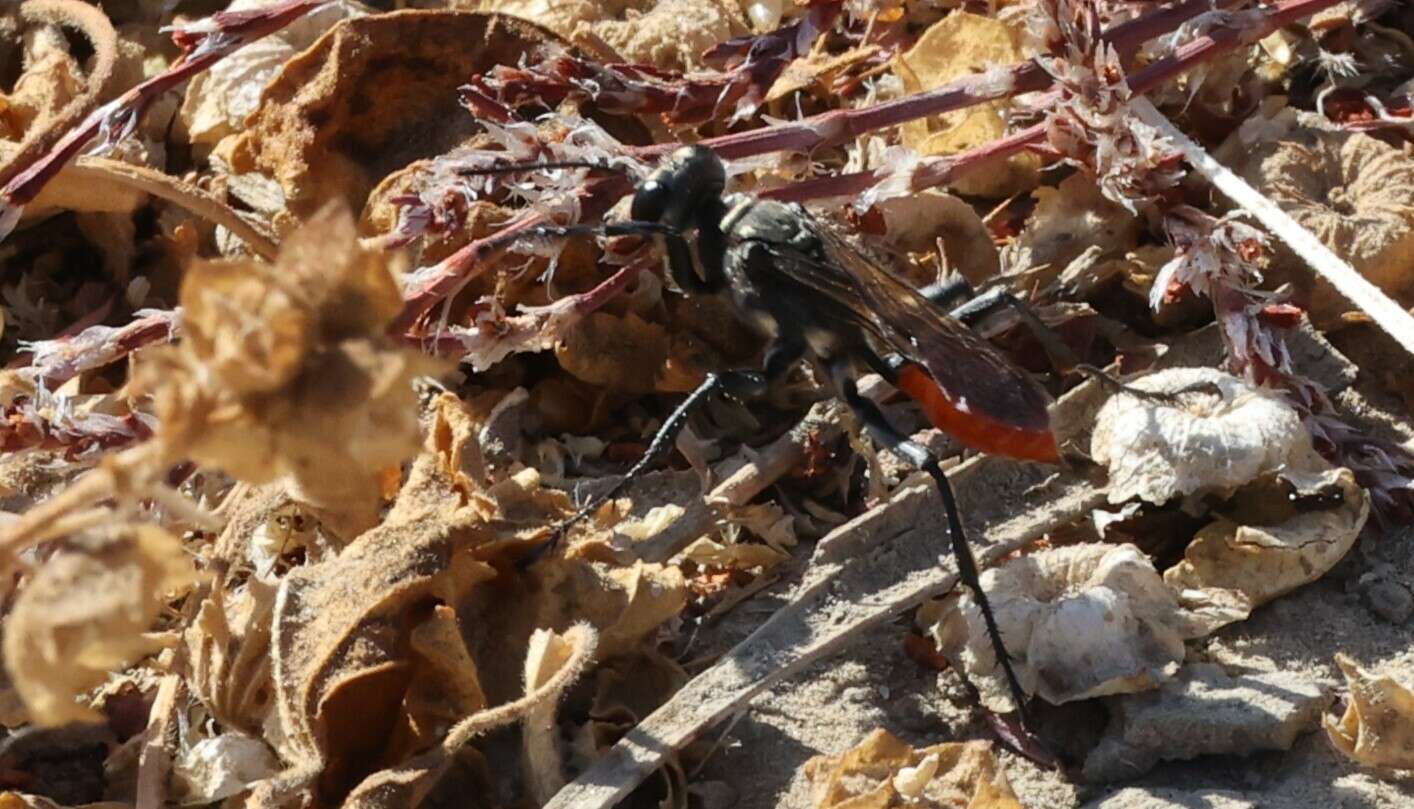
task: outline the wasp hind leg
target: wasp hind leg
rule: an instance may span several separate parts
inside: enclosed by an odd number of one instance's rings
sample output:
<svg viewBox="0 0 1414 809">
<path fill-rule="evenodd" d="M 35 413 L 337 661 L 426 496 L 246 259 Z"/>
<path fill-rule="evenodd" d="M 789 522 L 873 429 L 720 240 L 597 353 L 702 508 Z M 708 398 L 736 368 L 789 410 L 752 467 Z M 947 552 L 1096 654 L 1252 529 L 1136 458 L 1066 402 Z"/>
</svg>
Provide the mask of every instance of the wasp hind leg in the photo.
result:
<svg viewBox="0 0 1414 809">
<path fill-rule="evenodd" d="M 1042 346 L 1054 367 L 1063 375 L 1076 373 L 1095 379 L 1099 384 L 1113 392 L 1122 392 L 1140 399 L 1166 404 L 1176 404 L 1184 394 L 1203 393 L 1221 396 L 1221 390 L 1216 384 L 1209 382 L 1196 383 L 1171 392 L 1148 391 L 1129 385 L 1102 369 L 1082 362 L 1054 329 L 1044 323 L 1031 305 L 1004 289 L 997 288 L 954 307 L 949 311 L 949 315 L 970 326 L 1003 309 L 1011 309 Z M 925 290 L 925 294 L 932 300 L 938 300 Z"/>
<path fill-rule="evenodd" d="M 980 609 L 991 645 L 1003 670 L 1024 729 L 1030 727 L 1026 706 L 1027 697 L 1017 678 L 989 600 L 981 585 L 977 563 L 964 534 L 959 511 L 952 488 L 938 458 L 932 451 L 897 431 L 874 402 L 860 394 L 854 379 L 847 368 L 836 366 L 835 382 L 844 400 L 876 442 L 899 455 L 932 478 L 941 496 L 948 525 L 951 549 L 957 564 L 960 580 L 972 591 Z M 1026 748 L 1035 748 L 1023 741 L 1003 733 L 1007 741 L 1024 753 L 1031 754 Z M 889 367 L 885 359 L 865 357 L 866 362 L 877 369 Z"/>
</svg>

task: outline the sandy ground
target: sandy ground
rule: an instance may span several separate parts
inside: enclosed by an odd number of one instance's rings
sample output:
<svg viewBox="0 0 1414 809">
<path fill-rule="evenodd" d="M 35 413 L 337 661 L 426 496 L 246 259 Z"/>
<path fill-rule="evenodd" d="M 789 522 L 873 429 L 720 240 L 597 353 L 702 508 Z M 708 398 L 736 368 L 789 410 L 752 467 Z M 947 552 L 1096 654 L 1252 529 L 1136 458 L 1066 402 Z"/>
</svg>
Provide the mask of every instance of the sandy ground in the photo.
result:
<svg viewBox="0 0 1414 809">
<path fill-rule="evenodd" d="M 748 809 L 805 809 L 814 805 L 802 764 L 815 755 L 842 753 L 880 726 L 919 746 L 952 740 L 990 737 L 955 673 L 929 670 L 906 655 L 902 644 L 908 621 L 902 618 L 865 636 L 840 655 L 815 664 L 757 697 L 749 710 L 708 733 L 719 746 L 692 780 L 704 806 L 733 805 Z M 1414 807 L 1414 775 L 1377 777 L 1336 753 L 1314 718 L 1290 750 L 1238 755 L 1209 755 L 1186 761 L 1165 761 L 1135 780 L 1104 784 L 1086 783 L 1078 768 L 1050 772 L 1008 753 L 1002 759 L 1011 783 L 1026 807 L 1091 807 L 1113 809 L 1147 807 L 1301 809 L 1313 807 Z M 1367 668 L 1379 669 L 1414 684 L 1414 618 L 1396 624 L 1376 614 L 1362 597 L 1361 579 L 1371 574 L 1414 588 L 1414 526 L 1375 540 L 1365 537 L 1329 575 L 1258 610 L 1251 618 L 1189 645 L 1189 661 L 1217 663 L 1232 675 L 1272 673 L 1317 686 L 1330 695 L 1336 712 L 1343 681 L 1332 660 L 1336 652 L 1345 652 Z M 804 566 L 803 552 L 775 586 L 751 599 L 705 633 L 701 653 L 725 652 L 788 600 Z M 1095 702 L 1050 720 L 1050 725 L 1084 751 L 1103 730 L 1107 713 Z M 1346 403 L 1375 422 L 1394 420 L 1382 414 L 1402 412 L 1396 404 L 1381 400 L 1379 408 L 1358 397 Z M 1389 433 L 1408 439 L 1403 428 Z"/>
<path fill-rule="evenodd" d="M 696 781 L 723 781 L 738 792 L 742 809 L 803 809 L 814 805 L 801 766 L 813 755 L 842 753 L 875 728 L 884 727 L 916 745 L 987 736 L 954 674 L 936 675 L 907 657 L 900 642 L 906 627 L 896 624 L 840 656 L 823 662 L 766 693 L 732 726 Z M 1008 753 L 1005 770 L 1023 803 L 1029 807 L 1259 807 L 1263 809 L 1306 809 L 1310 807 L 1414 807 L 1414 776 L 1382 781 L 1335 753 L 1318 727 L 1312 727 L 1290 751 L 1239 756 L 1208 756 L 1185 762 L 1164 762 L 1139 780 L 1114 784 L 1085 784 L 1078 773 L 1046 771 Z M 1399 580 L 1414 585 L 1414 530 L 1359 547 L 1329 576 L 1263 608 L 1247 621 L 1218 632 L 1191 655 L 1223 665 L 1230 673 L 1280 671 L 1315 682 L 1335 693 L 1341 680 L 1331 658 L 1342 650 L 1368 667 L 1382 668 L 1406 682 L 1414 682 L 1414 636 L 1409 625 L 1394 625 L 1374 615 L 1361 601 L 1356 582 L 1369 569 L 1390 564 Z M 1098 733 L 1101 715 L 1076 719 L 1078 733 Z M 765 599 L 743 607 L 763 618 L 771 603 Z"/>
</svg>

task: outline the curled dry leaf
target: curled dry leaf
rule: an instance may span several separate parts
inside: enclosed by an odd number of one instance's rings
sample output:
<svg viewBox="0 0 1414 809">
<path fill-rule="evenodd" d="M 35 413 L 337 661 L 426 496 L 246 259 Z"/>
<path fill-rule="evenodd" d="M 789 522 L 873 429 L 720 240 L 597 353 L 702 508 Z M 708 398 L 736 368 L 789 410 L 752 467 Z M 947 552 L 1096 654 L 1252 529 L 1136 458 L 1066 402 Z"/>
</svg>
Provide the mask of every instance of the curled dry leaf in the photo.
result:
<svg viewBox="0 0 1414 809">
<path fill-rule="evenodd" d="M 1198 532 L 1186 550 L 1183 560 L 1166 571 L 1163 579 L 1191 604 L 1223 605 L 1224 623 L 1246 617 L 1239 605 L 1244 605 L 1246 612 L 1322 577 L 1353 547 L 1369 514 L 1369 497 L 1347 468 L 1307 473 L 1287 472 L 1260 482 L 1240 492 L 1229 511 Z M 1315 507 L 1291 508 L 1291 503 L 1310 503 Z"/>
<path fill-rule="evenodd" d="M 315 507 L 336 536 L 347 540 L 376 522 L 381 472 L 415 454 L 420 441 L 413 378 L 443 367 L 419 352 L 393 343 L 383 332 L 402 307 L 401 297 L 385 255 L 360 250 L 348 210 L 331 207 L 285 241 L 275 266 L 251 261 L 205 261 L 188 268 L 181 292 L 187 335 L 181 345 L 150 354 L 134 373 L 138 388 L 152 393 L 162 440 L 170 453 L 218 468 L 250 484 L 284 479 L 297 500 Z"/>
<path fill-rule="evenodd" d="M 1122 392 L 1109 399 L 1098 413 L 1091 443 L 1091 456 L 1109 469 L 1109 502 L 1118 504 L 1137 498 L 1156 505 L 1202 493 L 1227 494 L 1265 474 L 1285 469 L 1318 469 L 1326 466 L 1313 451 L 1310 437 L 1295 410 L 1272 393 L 1261 391 L 1228 374 L 1209 368 L 1172 368 L 1135 380 L 1131 386 L 1144 391 L 1171 393 L 1198 385 L 1215 385 L 1222 395 L 1191 389 L 1172 402 L 1138 398 Z"/>
<path fill-rule="evenodd" d="M 1272 118 L 1253 117 L 1233 134 L 1217 154 L 1221 160 L 1305 227 L 1358 272 L 1406 306 L 1414 304 L 1414 159 L 1404 150 L 1364 134 L 1339 127 L 1318 116 L 1285 109 Z M 1339 315 L 1352 307 L 1326 280 L 1311 272 L 1304 262 L 1282 243 L 1273 257 L 1268 283 L 1294 283 L 1316 324 L 1325 329 L 1339 324 Z"/>
<path fill-rule="evenodd" d="M 115 530 L 110 536 L 80 536 L 72 539 L 34 571 L 12 609 L 5 626 L 4 655 L 10 677 L 35 724 L 52 726 L 74 721 L 95 721 L 100 714 L 78 702 L 82 694 L 105 682 L 110 672 L 132 663 L 161 647 L 147 634 L 171 595 L 196 581 L 196 574 L 179 540 L 155 525 L 136 525 Z"/>
<path fill-rule="evenodd" d="M 240 48 L 208 70 L 193 77 L 187 86 L 179 114 L 187 139 L 193 143 L 214 144 L 227 135 L 240 130 L 248 116 L 257 110 L 263 88 L 286 61 L 309 46 L 340 20 L 367 15 L 368 9 L 354 0 L 337 0 L 325 4 L 271 35 Z M 225 10 L 234 12 L 272 5 L 272 0 L 235 0 Z"/>
<path fill-rule="evenodd" d="M 1053 277 L 1061 274 L 1069 264 L 1089 249 L 1100 248 L 1101 257 L 1119 257 L 1136 248 L 1140 225 L 1139 221 L 1121 206 L 1104 197 L 1094 180 L 1080 172 L 1068 177 L 1055 187 L 1043 186 L 1035 189 L 1031 195 L 1037 206 L 1019 237 L 1003 249 L 1003 263 L 1010 268 L 1048 267 Z"/>
<path fill-rule="evenodd" d="M 258 109 L 241 132 L 221 142 L 217 151 L 235 174 L 258 173 L 278 182 L 289 214 L 300 220 L 312 215 L 331 199 L 341 199 L 355 210 L 361 209 L 371 189 L 388 174 L 414 161 L 442 154 L 466 140 L 476 129 L 475 119 L 459 106 L 457 87 L 498 64 L 511 65 L 557 38 L 544 29 L 514 17 L 440 10 L 414 10 L 343 20 L 306 50 L 286 62 L 262 92 Z"/>
<path fill-rule="evenodd" d="M 1184 640 L 1204 633 L 1204 626 L 1182 611 L 1175 596 L 1145 555 L 1132 545 L 1081 544 L 1036 552 L 984 572 L 981 580 L 1013 658 L 1012 662 L 1023 689 L 1053 704 L 1150 689 L 1172 676 L 1185 656 Z M 944 600 L 938 619 L 930 629 L 940 651 L 980 687 L 984 704 L 995 711 L 1012 710 L 1008 686 L 985 633 L 982 617 L 973 596 L 969 593 Z"/>
<path fill-rule="evenodd" d="M 1364 669 L 1346 654 L 1338 653 L 1334 659 L 1345 677 L 1350 694 L 1343 716 L 1338 720 L 1326 715 L 1323 723 L 1329 739 L 1336 749 L 1365 766 L 1386 770 L 1391 769 L 1414 770 L 1414 691 L 1391 677 Z"/>
<path fill-rule="evenodd" d="M 275 739 L 282 759 L 291 768 L 290 781 L 303 787 L 319 776 L 319 794 L 342 794 L 369 774 L 366 768 L 373 761 L 397 762 L 444 734 L 454 719 L 479 710 L 480 676 L 455 627 L 454 616 L 429 606 L 458 604 L 471 589 L 496 575 L 490 566 L 473 558 L 473 550 L 489 541 L 491 533 L 480 526 L 482 513 L 442 470 L 444 459 L 430 452 L 415 461 L 408 480 L 385 521 L 353 542 L 333 559 L 295 569 L 283 579 L 276 600 L 272 631 L 275 690 L 280 730 Z M 430 704 L 430 689 L 441 683 L 440 705 Z M 436 656 L 427 652 L 440 644 Z"/>
<path fill-rule="evenodd" d="M 917 807 L 971 809 L 1023 809 L 998 764 L 993 747 L 987 742 L 945 743 L 916 749 L 882 728 L 867 735 L 857 746 L 836 757 L 816 756 L 805 763 L 804 774 L 811 781 L 816 809 L 891 809 L 895 807 Z"/>
<path fill-rule="evenodd" d="M 1020 62 L 1025 58 L 1019 32 L 998 19 L 959 10 L 949 14 L 926 31 L 911 49 L 895 58 L 894 67 L 908 93 L 927 92 L 973 73 Z M 1006 135 L 1005 102 L 991 102 L 926 120 L 904 123 L 901 129 L 903 144 L 923 155 L 948 155 L 988 143 Z M 960 193 L 980 196 L 1003 197 L 1033 189 L 1039 180 L 1040 161 L 1036 156 L 1027 154 L 1011 157 L 987 171 L 968 173 L 951 184 Z"/>
<path fill-rule="evenodd" d="M 934 190 L 927 190 L 913 195 L 882 200 L 877 206 L 884 217 L 888 239 L 895 245 L 907 251 L 935 251 L 937 240 L 941 240 L 946 266 L 976 286 L 996 276 L 1000 268 L 1000 258 L 985 224 L 972 207 L 958 197 Z"/>
<path fill-rule="evenodd" d="M 597 635 L 589 625 L 575 624 L 561 634 L 539 629 L 530 637 L 530 648 L 524 669 L 527 675 L 534 674 L 534 681 L 526 680 L 524 697 L 470 715 L 452 727 L 440 744 L 402 764 L 374 773 L 353 789 L 342 805 L 347 809 L 416 809 L 457 761 L 463 747 L 473 739 L 493 729 L 544 713 L 546 706 L 553 706 L 593 661 L 597 648 Z M 485 783 L 476 785 L 484 795 L 488 791 Z M 465 794 L 455 796 L 458 803 L 465 803 Z"/>
</svg>

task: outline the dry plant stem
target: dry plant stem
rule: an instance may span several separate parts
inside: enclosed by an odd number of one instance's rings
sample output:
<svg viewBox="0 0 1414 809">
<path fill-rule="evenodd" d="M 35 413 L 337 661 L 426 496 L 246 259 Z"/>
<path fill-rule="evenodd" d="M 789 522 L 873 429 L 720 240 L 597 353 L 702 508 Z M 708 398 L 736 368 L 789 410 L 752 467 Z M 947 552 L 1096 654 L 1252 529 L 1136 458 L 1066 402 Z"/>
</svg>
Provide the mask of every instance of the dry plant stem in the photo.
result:
<svg viewBox="0 0 1414 809">
<path fill-rule="evenodd" d="M 863 108 L 830 111 L 799 121 L 702 140 L 726 159 L 736 159 L 782 150 L 803 152 L 848 142 L 863 134 L 927 116 L 937 115 L 982 103 L 1045 89 L 1052 83 L 1052 78 L 1032 60 L 963 78 L 934 90 Z M 1116 26 L 1101 37 L 1124 55 L 1133 53 L 1149 39 L 1173 31 L 1186 22 L 1213 8 L 1212 0 L 1186 0 Z M 649 161 L 662 157 L 678 145 L 671 142 L 630 150 L 635 157 Z"/>
<path fill-rule="evenodd" d="M 1287 0 L 1269 7 L 1265 14 L 1248 29 L 1221 28 L 1184 44 L 1169 55 L 1132 74 L 1128 80 L 1129 89 L 1136 95 L 1143 94 L 1224 52 L 1255 42 L 1275 31 L 1337 4 L 1341 0 Z M 964 173 L 1045 143 L 1045 124 L 1041 123 L 994 142 L 928 162 L 912 178 L 912 190 L 921 190 L 946 183 Z M 786 201 L 800 201 L 855 196 L 869 189 L 883 177 L 877 172 L 867 171 L 804 181 L 772 190 L 762 195 Z"/>
<path fill-rule="evenodd" d="M 498 258 L 508 252 L 520 235 L 531 228 L 550 223 L 544 214 L 528 213 L 510 225 L 486 237 L 472 242 L 444 259 L 426 272 L 427 277 L 419 280 L 416 288 L 404 290 L 404 309 L 390 327 L 390 333 L 397 334 L 408 332 L 422 316 L 440 301 L 454 294 L 466 283 L 480 275 Z M 585 218 L 599 216 L 631 189 L 626 178 L 611 177 L 590 181 L 581 193 L 581 212 Z"/>
<path fill-rule="evenodd" d="M 1414 318 L 1276 205 L 1215 159 L 1201 146 L 1191 140 L 1146 99 L 1138 98 L 1131 102 L 1131 108 L 1140 119 L 1159 130 L 1177 146 L 1189 163 L 1221 192 L 1255 217 L 1273 233 L 1283 240 L 1319 274 L 1331 282 L 1338 291 L 1367 314 L 1408 352 L 1414 353 Z"/>
<path fill-rule="evenodd" d="M 100 157 L 80 156 L 76 161 L 61 168 L 59 173 L 76 181 L 97 180 L 124 186 L 162 199 L 212 223 L 224 227 L 247 245 L 254 254 L 267 260 L 273 260 L 279 249 L 272 233 L 244 219 L 226 203 L 191 184 L 154 169 Z M 0 154 L 4 154 L 10 147 L 6 144 L 0 144 Z"/>
<path fill-rule="evenodd" d="M 179 693 L 183 690 L 181 676 L 170 673 L 161 679 L 149 715 L 149 721 L 140 751 L 135 796 L 135 809 L 161 809 L 165 804 L 168 777 L 171 767 L 171 761 L 167 748 L 167 738 L 174 728 Z"/>
<path fill-rule="evenodd" d="M 13 154 L 0 162 L 0 183 L 8 182 L 22 167 L 35 160 L 52 147 L 64 132 L 89 113 L 111 81 L 117 59 L 117 34 L 107 16 L 98 8 L 80 0 L 29 0 L 19 6 L 20 15 L 28 21 L 61 25 L 79 30 L 93 47 L 93 66 L 83 90 L 39 130 L 28 134 Z"/>
<path fill-rule="evenodd" d="M 829 445 L 844 432 L 841 404 L 833 400 L 815 404 L 801 422 L 771 444 L 755 453 L 752 460 L 731 473 L 711 490 L 704 499 L 693 501 L 682 516 L 661 532 L 640 544 L 636 551 L 641 559 L 648 562 L 665 562 L 692 542 L 710 531 L 718 521 L 716 507 L 741 507 L 797 467 L 805 458 L 811 446 Z"/>
<path fill-rule="evenodd" d="M 19 207 L 33 200 L 44 186 L 91 141 L 101 133 L 110 141 L 120 139 L 134 127 L 149 104 L 161 95 L 176 88 L 191 77 L 204 71 L 237 49 L 281 29 L 330 0 L 287 0 L 276 5 L 245 12 L 222 12 L 174 32 L 174 40 L 188 51 L 162 73 L 134 86 L 112 101 L 94 110 L 77 126 L 69 130 L 55 145 L 8 180 L 0 191 L 0 205 Z"/>
</svg>

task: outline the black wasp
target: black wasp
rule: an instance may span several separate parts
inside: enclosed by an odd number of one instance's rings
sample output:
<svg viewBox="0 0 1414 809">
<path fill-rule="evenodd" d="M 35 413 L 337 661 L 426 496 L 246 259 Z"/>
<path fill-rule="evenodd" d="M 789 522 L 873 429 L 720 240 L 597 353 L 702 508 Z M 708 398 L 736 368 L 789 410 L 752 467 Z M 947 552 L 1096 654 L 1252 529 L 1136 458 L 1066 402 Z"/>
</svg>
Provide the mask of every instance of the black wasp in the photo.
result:
<svg viewBox="0 0 1414 809">
<path fill-rule="evenodd" d="M 975 594 L 991 641 L 1024 719 L 1025 696 L 1013 671 L 962 527 L 953 493 L 936 455 L 893 428 L 873 401 L 859 394 L 856 379 L 872 370 L 919 403 L 932 423 L 980 451 L 1032 461 L 1055 462 L 1059 456 L 1048 413 L 1049 395 L 1031 378 L 963 323 L 1015 301 L 1003 295 L 976 298 L 949 312 L 945 302 L 971 291 L 954 285 L 918 290 L 890 270 L 869 259 L 811 217 L 803 207 L 741 194 L 725 195 L 726 173 L 722 160 L 707 147 L 689 146 L 676 150 L 634 190 L 628 222 L 534 229 L 526 236 L 537 240 L 580 234 L 656 236 L 665 250 L 669 272 L 684 294 L 727 294 L 748 323 L 769 342 L 762 367 L 713 373 L 666 419 L 643 458 L 610 490 L 585 505 L 526 559 L 532 561 L 551 548 L 569 527 L 598 508 L 667 451 L 697 405 L 719 390 L 742 399 L 758 396 L 802 359 L 812 362 L 827 385 L 851 408 L 873 438 L 931 476 L 941 493 L 961 579 Z M 562 162 L 494 167 L 491 172 L 574 166 L 605 168 L 596 164 Z"/>
</svg>

